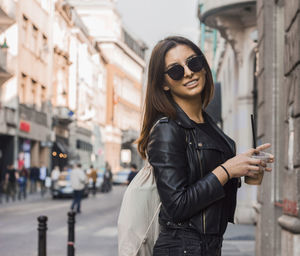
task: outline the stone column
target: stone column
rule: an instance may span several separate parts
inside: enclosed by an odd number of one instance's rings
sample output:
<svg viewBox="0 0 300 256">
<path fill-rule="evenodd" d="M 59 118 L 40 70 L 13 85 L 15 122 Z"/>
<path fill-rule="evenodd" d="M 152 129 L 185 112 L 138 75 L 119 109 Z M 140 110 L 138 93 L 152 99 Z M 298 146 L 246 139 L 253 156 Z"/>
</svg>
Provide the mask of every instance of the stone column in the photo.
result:
<svg viewBox="0 0 300 256">
<path fill-rule="evenodd" d="M 257 0 L 258 43 L 259 56 L 258 63 L 258 75 L 257 79 L 258 83 L 258 140 L 262 143 L 270 142 L 273 145 L 270 151 L 276 158 L 276 162 L 273 166 L 273 172 L 265 174 L 262 185 L 258 189 L 257 221 L 256 238 L 256 256 L 280 256 L 281 245 L 280 240 L 281 230 L 277 221 L 282 212 L 281 204 L 282 198 L 282 179 L 283 165 L 282 156 L 284 153 L 284 141 L 283 137 L 284 125 L 284 110 L 282 96 L 284 95 L 283 76 L 283 50 L 284 46 L 283 27 L 280 26 L 283 24 L 283 7 L 281 1 Z"/>
<path fill-rule="evenodd" d="M 300 255 L 300 213 L 299 209 L 300 203 L 300 33 L 300 0 L 285 0 L 285 20 L 284 24 L 285 32 L 285 44 L 284 73 L 286 80 L 284 85 L 286 89 L 286 98 L 285 111 L 286 115 L 285 138 L 285 149 L 284 160 L 285 166 L 283 184 L 283 199 L 282 203 L 283 213 L 278 220 L 279 223 L 282 229 L 281 234 L 281 255 L 289 255 L 293 256 Z"/>
</svg>

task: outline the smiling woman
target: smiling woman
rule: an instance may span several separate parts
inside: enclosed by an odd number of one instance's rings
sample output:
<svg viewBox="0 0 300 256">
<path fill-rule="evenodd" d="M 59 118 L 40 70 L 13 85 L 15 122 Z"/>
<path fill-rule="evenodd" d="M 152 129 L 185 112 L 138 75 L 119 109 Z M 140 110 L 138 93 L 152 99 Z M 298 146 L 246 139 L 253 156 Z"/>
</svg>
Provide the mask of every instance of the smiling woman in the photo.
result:
<svg viewBox="0 0 300 256">
<path fill-rule="evenodd" d="M 221 255 L 223 236 L 229 222 L 233 222 L 236 203 L 236 195 L 240 177 L 245 175 L 252 176 L 256 175 L 251 171 L 258 171 L 262 164 L 260 160 L 254 159 L 251 155 L 269 147 L 271 144 L 266 144 L 242 154 L 235 156 L 235 142 L 224 134 L 204 110 L 212 98 L 214 87 L 211 71 L 201 50 L 192 42 L 185 38 L 176 36 L 166 38 L 158 43 L 152 51 L 149 66 L 143 125 L 138 144 L 139 151 L 143 157 L 148 159 L 153 168 L 158 192 L 162 205 L 159 216 L 160 233 L 153 249 L 153 256 L 166 255 L 217 256 Z"/>
</svg>

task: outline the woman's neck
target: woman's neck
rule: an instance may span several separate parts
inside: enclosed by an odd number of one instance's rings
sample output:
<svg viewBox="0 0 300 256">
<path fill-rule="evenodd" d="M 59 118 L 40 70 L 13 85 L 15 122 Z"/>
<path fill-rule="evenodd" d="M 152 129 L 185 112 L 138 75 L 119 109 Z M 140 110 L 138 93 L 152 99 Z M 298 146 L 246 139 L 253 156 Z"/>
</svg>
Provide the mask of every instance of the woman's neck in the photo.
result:
<svg viewBox="0 0 300 256">
<path fill-rule="evenodd" d="M 183 100 L 180 98 L 175 98 L 174 100 L 187 115 L 189 118 L 197 123 L 203 123 L 204 121 L 202 110 L 202 101 L 198 99 L 200 98 L 194 100 L 192 99 L 187 100 Z"/>
</svg>

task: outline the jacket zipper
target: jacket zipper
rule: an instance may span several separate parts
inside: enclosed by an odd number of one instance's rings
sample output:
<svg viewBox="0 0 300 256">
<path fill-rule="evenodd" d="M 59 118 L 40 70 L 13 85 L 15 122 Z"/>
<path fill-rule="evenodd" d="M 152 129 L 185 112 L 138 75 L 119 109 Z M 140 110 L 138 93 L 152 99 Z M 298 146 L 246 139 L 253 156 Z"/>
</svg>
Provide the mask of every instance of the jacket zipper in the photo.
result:
<svg viewBox="0 0 300 256">
<path fill-rule="evenodd" d="M 203 174 L 203 170 L 202 166 L 201 157 L 200 157 L 198 148 L 196 148 L 197 155 L 200 168 L 201 177 L 202 179 L 204 175 Z M 205 210 L 202 211 L 202 215 L 203 231 L 205 235 L 206 232 L 206 219 Z M 194 139 L 194 141 L 197 143 L 196 137 L 193 131 L 192 132 Z M 198 146 L 197 144 L 196 147 Z"/>
<path fill-rule="evenodd" d="M 206 232 L 206 221 L 205 208 L 202 212 L 202 217 L 203 227 L 203 231 L 205 235 Z M 199 164 L 200 164 L 201 176 L 203 179 L 203 173 L 201 159 L 199 155 L 199 151 L 197 148 L 197 153 Z"/>
</svg>

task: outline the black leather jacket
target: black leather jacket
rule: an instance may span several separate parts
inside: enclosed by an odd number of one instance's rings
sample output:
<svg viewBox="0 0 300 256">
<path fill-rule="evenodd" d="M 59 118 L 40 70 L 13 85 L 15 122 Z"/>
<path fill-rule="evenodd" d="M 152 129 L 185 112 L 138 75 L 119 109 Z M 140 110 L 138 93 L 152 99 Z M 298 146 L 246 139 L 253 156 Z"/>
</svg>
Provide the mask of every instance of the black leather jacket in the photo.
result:
<svg viewBox="0 0 300 256">
<path fill-rule="evenodd" d="M 227 222 L 233 222 L 234 213 L 236 205 L 236 196 L 238 184 L 238 179 L 232 179 L 223 187 L 217 178 L 212 172 L 216 167 L 226 161 L 224 149 L 212 141 L 207 135 L 196 128 L 196 124 L 184 113 L 179 106 L 176 106 L 177 112 L 177 119 L 161 118 L 151 131 L 147 149 L 148 159 L 154 170 L 158 191 L 162 204 L 159 219 L 160 224 L 167 227 L 176 228 L 182 227 L 195 229 L 202 234 L 214 234 L 223 235 L 227 226 Z M 203 111 L 204 117 L 226 142 L 230 149 L 230 157 L 235 156 L 235 142 L 226 136 L 222 131 L 207 114 Z"/>
</svg>

